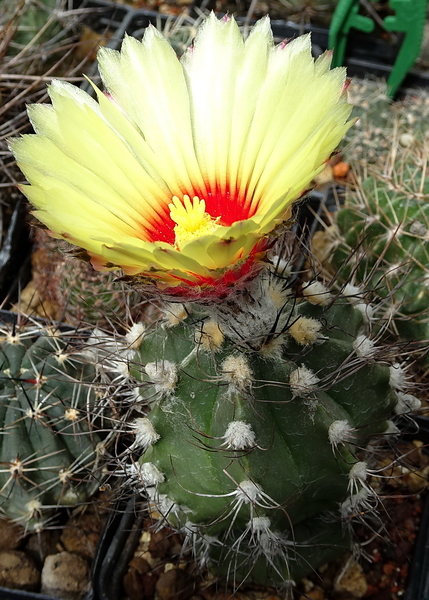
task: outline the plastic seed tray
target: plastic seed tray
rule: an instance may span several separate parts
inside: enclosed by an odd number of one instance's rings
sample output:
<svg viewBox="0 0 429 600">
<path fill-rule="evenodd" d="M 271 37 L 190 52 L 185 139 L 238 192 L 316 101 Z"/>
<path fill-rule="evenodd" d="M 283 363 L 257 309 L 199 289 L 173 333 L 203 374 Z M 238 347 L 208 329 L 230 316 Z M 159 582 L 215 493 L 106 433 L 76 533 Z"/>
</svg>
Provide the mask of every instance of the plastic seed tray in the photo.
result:
<svg viewBox="0 0 429 600">
<path fill-rule="evenodd" d="M 7 298 L 12 298 L 16 297 L 17 289 L 21 281 L 28 279 L 29 265 L 29 251 L 28 230 L 25 224 L 26 212 L 26 207 L 23 199 L 19 199 L 16 203 L 10 216 L 8 224 L 0 243 L 0 303 Z M 0 229 L 3 224 L 3 212 L 6 207 L 4 206 L 0 208 Z"/>
</svg>

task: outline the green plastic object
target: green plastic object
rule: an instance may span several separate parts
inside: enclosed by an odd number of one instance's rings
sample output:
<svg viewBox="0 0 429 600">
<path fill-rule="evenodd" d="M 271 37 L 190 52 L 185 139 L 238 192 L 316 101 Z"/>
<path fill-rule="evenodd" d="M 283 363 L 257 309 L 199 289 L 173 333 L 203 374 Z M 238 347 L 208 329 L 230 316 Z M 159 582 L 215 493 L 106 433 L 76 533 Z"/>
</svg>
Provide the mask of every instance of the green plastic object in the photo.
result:
<svg viewBox="0 0 429 600">
<path fill-rule="evenodd" d="M 385 17 L 382 21 L 383 26 L 386 31 L 405 33 L 404 39 L 394 65 L 387 81 L 387 87 L 388 95 L 393 98 L 407 73 L 411 69 L 421 50 L 426 13 L 428 0 L 390 0 L 389 6 L 396 14 Z M 359 14 L 360 6 L 364 3 L 360 0 L 339 0 L 338 4 L 332 19 L 329 35 L 329 48 L 333 50 L 333 56 L 332 67 L 343 65 L 348 36 L 351 29 L 356 29 L 365 33 L 372 33 L 375 27 L 375 22 L 372 18 Z M 367 0 L 367 5 L 372 0 Z"/>
</svg>

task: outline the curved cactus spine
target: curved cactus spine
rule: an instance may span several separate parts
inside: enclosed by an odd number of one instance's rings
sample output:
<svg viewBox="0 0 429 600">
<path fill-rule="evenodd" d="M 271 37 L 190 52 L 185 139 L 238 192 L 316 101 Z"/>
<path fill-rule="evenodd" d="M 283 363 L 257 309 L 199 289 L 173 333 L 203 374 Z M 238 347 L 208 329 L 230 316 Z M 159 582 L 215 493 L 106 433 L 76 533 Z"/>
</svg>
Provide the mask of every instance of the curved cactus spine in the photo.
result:
<svg viewBox="0 0 429 600">
<path fill-rule="evenodd" d="M 405 390 L 403 369 L 392 365 L 393 358 L 371 338 L 365 303 L 355 306 L 351 297 L 333 295 L 318 281 L 307 286 L 300 301 L 271 276 L 265 275 L 237 300 L 237 304 L 209 309 L 210 316 L 193 313 L 182 321 L 178 310 L 167 313 L 167 320 L 147 329 L 131 364 L 131 373 L 140 381 L 139 396 L 152 407 L 150 413 L 131 424 L 136 437 L 131 449 L 140 459 L 124 468 L 133 486 L 147 494 L 154 510 L 170 525 L 183 532 L 201 560 L 236 583 L 248 577 L 259 582 L 295 580 L 350 545 L 350 529 L 343 525 L 360 506 L 368 504 L 372 492 L 366 480 L 371 462 L 362 454 L 369 441 L 393 430 L 389 419 Z"/>
<path fill-rule="evenodd" d="M 84 352 L 71 344 L 71 338 L 52 327 L 46 327 L 36 324 L 29 324 L 25 326 L 3 325 L 0 353 L 0 415 L 1 425 L 0 450 L 0 510 L 5 516 L 20 522 L 28 529 L 40 529 L 46 520 L 61 506 L 73 505 L 86 500 L 98 486 L 96 472 L 102 445 L 99 435 L 94 431 L 92 411 L 95 405 L 96 393 L 96 368 Z"/>
</svg>

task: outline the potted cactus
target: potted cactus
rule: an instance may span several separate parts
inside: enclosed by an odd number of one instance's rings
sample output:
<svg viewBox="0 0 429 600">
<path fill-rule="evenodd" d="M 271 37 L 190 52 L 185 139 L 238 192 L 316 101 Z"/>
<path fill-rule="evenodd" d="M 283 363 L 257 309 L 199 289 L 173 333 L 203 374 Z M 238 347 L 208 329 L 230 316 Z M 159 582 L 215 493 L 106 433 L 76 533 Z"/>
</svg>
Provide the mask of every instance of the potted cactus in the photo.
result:
<svg viewBox="0 0 429 600">
<path fill-rule="evenodd" d="M 11 148 L 30 185 L 20 187 L 36 208 L 35 215 L 57 236 L 82 247 L 96 269 L 122 269 L 126 283 L 157 304 L 164 316 L 147 326 L 137 324 L 120 340 L 97 334 L 94 353 L 100 369 L 117 368 L 116 384 L 128 389 L 130 407 L 144 413 L 127 425 L 135 438 L 128 451 L 118 456 L 118 465 L 132 491 L 145 493 L 150 506 L 170 526 L 184 533 L 200 561 L 236 585 L 248 580 L 286 585 L 350 545 L 350 524 L 356 511 L 369 508 L 377 495 L 367 481 L 373 467 L 375 441 L 398 433 L 391 419 L 414 408 L 418 402 L 409 392 L 406 370 L 395 348 L 384 346 L 371 336 L 371 310 L 361 293 L 346 287 L 336 291 L 313 279 L 294 290 L 287 283 L 285 256 L 274 249 L 277 237 L 294 218 L 292 203 L 300 198 L 351 124 L 344 69 L 330 71 L 328 53 L 313 61 L 308 36 L 274 48 L 268 19 L 260 20 L 244 44 L 234 19 L 218 21 L 212 14 L 200 29 L 192 49 L 178 62 L 171 47 L 153 27 L 147 30 L 142 44 L 127 36 L 120 51 L 100 50 L 99 63 L 106 93 L 94 86 L 98 101 L 61 81 L 50 84 L 53 107 L 33 104 L 28 112 L 36 134 L 11 141 Z"/>
</svg>

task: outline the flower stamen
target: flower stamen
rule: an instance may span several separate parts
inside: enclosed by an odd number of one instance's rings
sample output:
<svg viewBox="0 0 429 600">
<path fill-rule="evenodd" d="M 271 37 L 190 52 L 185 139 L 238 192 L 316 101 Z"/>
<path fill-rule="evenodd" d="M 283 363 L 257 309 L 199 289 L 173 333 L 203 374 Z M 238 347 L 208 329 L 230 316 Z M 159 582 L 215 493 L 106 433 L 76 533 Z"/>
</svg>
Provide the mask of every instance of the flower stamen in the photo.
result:
<svg viewBox="0 0 429 600">
<path fill-rule="evenodd" d="M 192 202 L 188 195 L 183 195 L 183 203 L 177 196 L 173 196 L 171 205 L 169 204 L 171 219 L 177 224 L 174 228 L 175 236 L 175 246 L 179 249 L 187 242 L 197 238 L 214 232 L 218 227 L 219 216 L 214 220 L 205 210 L 205 200 L 200 200 L 197 196 L 193 197 Z"/>
</svg>

